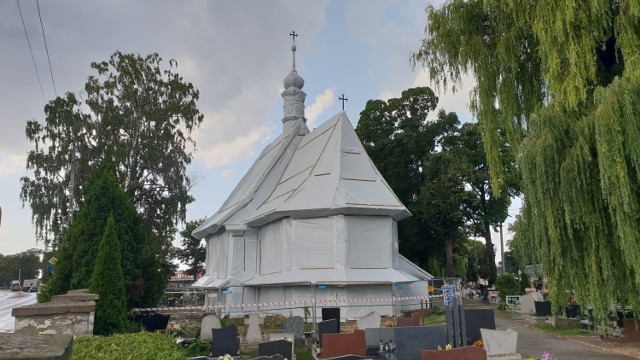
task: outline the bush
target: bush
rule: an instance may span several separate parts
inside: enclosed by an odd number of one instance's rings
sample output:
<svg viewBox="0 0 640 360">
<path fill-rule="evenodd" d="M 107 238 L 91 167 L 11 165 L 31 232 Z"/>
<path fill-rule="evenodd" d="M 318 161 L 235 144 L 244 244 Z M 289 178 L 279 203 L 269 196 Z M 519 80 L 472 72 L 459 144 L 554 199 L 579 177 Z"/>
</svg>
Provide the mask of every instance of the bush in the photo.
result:
<svg viewBox="0 0 640 360">
<path fill-rule="evenodd" d="M 500 298 L 501 300 L 505 300 L 505 296 L 511 295 L 515 295 L 519 294 L 519 285 L 515 278 L 512 275 L 506 274 L 498 277 L 496 281 L 496 288 L 498 289 Z"/>
<path fill-rule="evenodd" d="M 159 333 L 142 332 L 133 334 L 119 334 L 107 337 L 79 337 L 74 340 L 73 356 L 72 360 L 110 360 L 114 359 L 125 360 L 151 359 L 174 360 L 184 360 L 186 356 L 184 351 L 181 350 L 179 345 L 175 343 L 175 339 Z"/>
<path fill-rule="evenodd" d="M 118 332 L 125 332 L 128 324 L 127 317 L 127 300 L 125 291 L 124 278 L 121 263 L 121 254 L 120 245 L 117 238 L 114 217 L 110 216 L 107 222 L 102 241 L 100 242 L 90 287 L 90 292 L 99 294 L 99 299 L 96 304 L 94 330 L 94 334 L 99 335 L 109 335 Z"/>
<path fill-rule="evenodd" d="M 283 315 L 279 314 L 272 314 L 274 315 L 269 315 L 265 316 L 264 321 L 264 327 L 270 329 L 278 328 L 282 328 L 284 324 L 285 318 Z"/>
<path fill-rule="evenodd" d="M 210 342 L 204 342 L 197 338 L 183 350 L 186 357 L 191 357 L 204 356 L 208 356 L 211 350 L 211 346 L 212 346 Z"/>
</svg>

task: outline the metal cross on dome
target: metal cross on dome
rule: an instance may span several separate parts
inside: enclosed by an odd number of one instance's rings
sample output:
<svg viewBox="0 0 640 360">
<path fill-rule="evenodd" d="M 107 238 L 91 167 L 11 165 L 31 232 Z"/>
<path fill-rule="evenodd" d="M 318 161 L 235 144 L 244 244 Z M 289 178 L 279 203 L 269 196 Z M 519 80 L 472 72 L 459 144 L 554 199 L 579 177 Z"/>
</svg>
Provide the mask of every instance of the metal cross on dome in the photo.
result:
<svg viewBox="0 0 640 360">
<path fill-rule="evenodd" d="M 339 98 L 340 101 L 342 101 L 342 109 L 344 112 L 345 101 L 348 101 L 348 97 L 347 99 L 344 94 L 341 94 L 341 96 Z"/>
<path fill-rule="evenodd" d="M 289 34 L 292 38 L 293 42 L 291 49 L 293 54 L 293 68 L 295 71 L 295 50 L 296 52 L 295 38 L 299 35 L 294 31 L 293 31 Z"/>
</svg>

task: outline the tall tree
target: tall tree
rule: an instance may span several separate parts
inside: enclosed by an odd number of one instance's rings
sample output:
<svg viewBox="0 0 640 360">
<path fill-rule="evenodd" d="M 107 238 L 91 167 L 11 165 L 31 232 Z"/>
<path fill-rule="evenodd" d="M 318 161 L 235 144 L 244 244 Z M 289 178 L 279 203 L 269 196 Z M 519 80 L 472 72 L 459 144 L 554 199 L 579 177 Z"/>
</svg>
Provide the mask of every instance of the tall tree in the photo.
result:
<svg viewBox="0 0 640 360">
<path fill-rule="evenodd" d="M 44 124 L 34 120 L 27 122 L 26 136 L 34 145 L 27 158 L 27 168 L 33 171 L 33 177 L 22 177 L 21 199 L 30 204 L 37 237 L 47 245 L 56 246 L 82 198 L 92 167 L 110 154 L 117 165 L 118 180 L 132 203 L 143 213 L 146 232 L 166 249 L 175 231 L 176 223 L 185 220 L 186 205 L 194 200 L 188 193 L 193 182 L 186 173 L 186 167 L 191 161 L 195 143 L 189 134 L 201 123 L 203 116 L 195 106 L 200 93 L 176 72 L 177 63 L 170 59 L 168 70 L 161 67 L 161 58 L 156 54 L 145 56 L 121 53 L 117 51 L 107 61 L 91 63 L 91 67 L 97 74 L 89 76 L 84 88 L 86 95 L 80 100 L 73 92 L 52 100 L 44 108 L 46 118 Z"/>
<path fill-rule="evenodd" d="M 13 280 L 18 280 L 19 276 L 22 280 L 27 279 L 33 279 L 38 277 L 38 271 L 40 263 L 40 258 L 41 250 L 37 249 L 30 249 L 16 254 L 6 255 L 0 254 L 0 283 L 9 283 Z"/>
<path fill-rule="evenodd" d="M 490 184 L 492 169 L 489 168 L 481 135 L 477 123 L 467 123 L 462 125 L 456 133 L 443 139 L 443 151 L 452 152 L 456 157 L 458 162 L 466 164 L 466 169 L 464 181 L 473 195 L 466 205 L 469 213 L 470 234 L 482 237 L 485 241 L 485 250 L 488 261 L 487 265 L 491 267 L 490 283 L 494 283 L 496 276 L 494 245 L 491 236 L 491 230 L 501 226 L 508 216 L 508 212 L 512 197 L 519 195 L 519 173 L 515 165 L 515 160 L 508 148 L 505 139 L 501 137 L 500 151 L 503 179 L 503 184 L 497 196 Z"/>
<path fill-rule="evenodd" d="M 434 150 L 443 134 L 455 128 L 457 119 L 448 118 L 443 121 L 431 122 L 426 119 L 436 107 L 438 100 L 431 89 L 424 86 L 403 91 L 401 97 L 387 100 L 369 100 L 361 113 L 356 131 L 371 159 L 400 200 L 412 213 L 416 214 L 421 188 L 425 180 L 424 163 L 427 154 Z M 436 268 L 440 259 L 444 260 L 444 243 L 431 239 L 428 235 L 427 225 L 416 216 L 399 222 L 398 227 L 400 242 L 400 252 L 413 262 L 424 268 Z"/>
<path fill-rule="evenodd" d="M 573 290 L 577 300 L 590 305 L 599 320 L 606 321 L 610 304 L 618 302 L 640 308 L 640 196 L 639 188 L 640 148 L 637 144 L 640 132 L 640 3 L 603 0 L 587 2 L 556 2 L 543 0 L 519 2 L 494 0 L 451 0 L 439 9 L 429 7 L 427 37 L 414 57 L 415 62 L 426 64 L 435 80 L 456 80 L 465 72 L 474 76 L 477 83 L 474 106 L 481 128 L 490 168 L 500 163 L 498 136 L 504 134 L 522 172 L 524 201 L 519 228 L 526 239 L 523 243 L 543 266 L 548 277 L 551 297 L 559 303 L 566 300 L 566 290 Z M 496 171 L 492 176 L 493 187 L 498 192 L 505 177 Z"/>
<path fill-rule="evenodd" d="M 204 222 L 204 219 L 187 221 L 184 228 L 181 232 L 180 230 L 181 242 L 182 247 L 177 250 L 177 258 L 189 267 L 185 273 L 195 276 L 204 269 L 204 264 L 206 257 L 206 248 L 200 239 L 194 238 L 191 234 L 198 226 Z"/>
<path fill-rule="evenodd" d="M 53 279 L 47 288 L 48 295 L 63 293 L 69 290 L 89 287 L 96 262 L 98 247 L 109 217 L 113 217 L 116 223 L 115 228 L 121 250 L 120 261 L 125 280 L 124 284 L 129 307 L 139 306 L 146 307 L 155 305 L 160 297 L 168 276 L 162 269 L 161 260 L 157 258 L 159 252 L 155 243 L 149 241 L 143 228 L 142 218 L 130 202 L 127 195 L 116 180 L 115 167 L 111 161 L 106 160 L 95 168 L 85 190 L 84 200 L 81 204 L 75 220 L 60 242 L 58 254 L 58 261 Z"/>
<path fill-rule="evenodd" d="M 95 261 L 95 268 L 92 275 L 89 289 L 91 292 L 99 295 L 99 301 L 97 301 L 96 306 L 94 329 L 94 335 L 100 335 L 107 336 L 117 332 L 123 331 L 127 322 L 127 304 L 125 292 L 124 278 L 121 260 L 121 251 L 116 232 L 114 217 L 110 216 L 107 222 Z"/>
</svg>

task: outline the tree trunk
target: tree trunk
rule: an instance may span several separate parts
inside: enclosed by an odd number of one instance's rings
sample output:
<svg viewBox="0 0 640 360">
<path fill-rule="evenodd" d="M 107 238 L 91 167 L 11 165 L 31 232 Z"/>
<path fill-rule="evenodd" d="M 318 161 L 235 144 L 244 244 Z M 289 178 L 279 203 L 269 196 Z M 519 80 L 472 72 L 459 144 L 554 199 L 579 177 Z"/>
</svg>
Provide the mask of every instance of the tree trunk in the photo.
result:
<svg viewBox="0 0 640 360">
<path fill-rule="evenodd" d="M 454 272 L 453 255 L 453 239 L 451 238 L 447 238 L 446 242 L 446 246 L 445 250 L 446 254 L 445 275 L 447 277 L 453 277 L 455 276 Z"/>
<path fill-rule="evenodd" d="M 485 246 L 487 258 L 489 259 L 489 264 L 492 269 L 492 273 L 495 273 L 496 264 L 495 263 L 495 259 L 494 246 L 491 238 L 490 223 L 484 219 L 483 224 L 483 228 L 484 232 L 483 236 L 485 240 Z M 483 185 L 480 189 L 480 201 L 483 214 L 488 214 L 487 193 L 486 189 Z"/>
</svg>

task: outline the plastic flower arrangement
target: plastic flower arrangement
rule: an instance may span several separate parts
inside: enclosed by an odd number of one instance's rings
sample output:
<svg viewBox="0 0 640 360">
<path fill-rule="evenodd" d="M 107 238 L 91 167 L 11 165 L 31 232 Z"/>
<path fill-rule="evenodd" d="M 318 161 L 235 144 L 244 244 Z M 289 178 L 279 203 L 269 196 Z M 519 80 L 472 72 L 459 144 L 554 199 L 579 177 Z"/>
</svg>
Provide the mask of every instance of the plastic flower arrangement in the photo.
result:
<svg viewBox="0 0 640 360">
<path fill-rule="evenodd" d="M 453 344 L 447 344 L 444 349 L 439 345 L 438 344 L 437 350 L 440 351 L 447 350 L 451 350 L 453 348 L 452 345 Z"/>
<path fill-rule="evenodd" d="M 475 346 L 483 348 L 483 340 L 481 339 L 477 340 L 472 344 Z"/>
<path fill-rule="evenodd" d="M 218 360 L 233 360 L 233 357 L 231 355 L 227 354 L 223 355 L 225 356 L 220 356 L 219 355 Z"/>
</svg>

